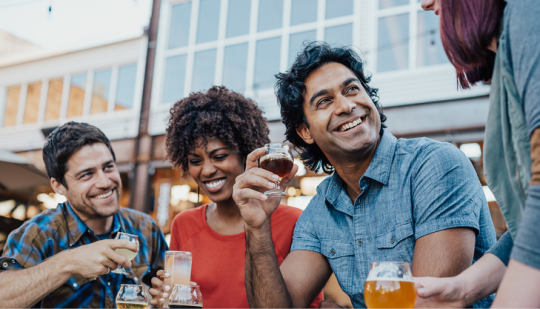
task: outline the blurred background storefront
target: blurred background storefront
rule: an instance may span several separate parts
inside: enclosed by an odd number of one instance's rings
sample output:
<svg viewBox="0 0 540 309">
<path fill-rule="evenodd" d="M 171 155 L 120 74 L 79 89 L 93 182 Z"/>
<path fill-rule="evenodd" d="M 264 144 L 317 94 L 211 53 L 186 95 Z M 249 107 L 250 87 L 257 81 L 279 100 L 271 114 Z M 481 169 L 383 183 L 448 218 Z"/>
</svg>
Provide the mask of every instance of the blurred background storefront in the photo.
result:
<svg viewBox="0 0 540 309">
<path fill-rule="evenodd" d="M 505 222 L 484 178 L 482 156 L 484 127 L 487 118 L 489 85 L 480 85 L 471 90 L 458 91 L 454 73 L 442 48 L 436 14 L 422 11 L 419 0 L 124 0 L 127 6 L 139 6 L 144 26 L 121 39 L 70 48 L 46 48 L 0 29 L 0 149 L 16 155 L 44 177 L 45 172 L 41 149 L 47 135 L 56 127 L 70 120 L 87 122 L 97 126 L 109 137 L 115 150 L 124 188 L 120 204 L 151 214 L 167 235 L 170 231 L 171 220 L 177 213 L 209 201 L 192 180 L 182 178 L 166 159 L 164 134 L 169 110 L 174 103 L 192 92 L 207 89 L 213 84 L 224 85 L 256 101 L 266 114 L 272 142 L 282 142 L 285 137 L 273 88 L 276 73 L 286 71 L 306 41 L 323 40 L 329 43 L 352 46 L 364 57 L 366 70 L 373 74 L 372 85 L 379 88 L 380 101 L 388 118 L 388 130 L 399 138 L 427 137 L 452 143 L 469 157 L 483 186 L 498 236 L 506 230 Z M 0 216 L 6 221 L 0 234 L 0 248 L 10 230 L 30 217 L 63 201 L 63 197 L 53 193 L 46 181 L 18 189 L 11 189 L 0 180 Z M 316 193 L 316 186 L 328 176 L 321 172 L 307 171 L 299 160 L 300 170 L 288 189 L 284 203 L 303 209 Z M 57 1 L 52 10 L 61 10 L 67 2 Z M 56 18 L 48 3 L 50 20 Z M 335 291 L 335 285 L 330 284 L 326 290 Z M 115 18 L 121 22 L 124 15 L 118 14 Z M 330 299 L 338 294 L 329 291 Z"/>
</svg>

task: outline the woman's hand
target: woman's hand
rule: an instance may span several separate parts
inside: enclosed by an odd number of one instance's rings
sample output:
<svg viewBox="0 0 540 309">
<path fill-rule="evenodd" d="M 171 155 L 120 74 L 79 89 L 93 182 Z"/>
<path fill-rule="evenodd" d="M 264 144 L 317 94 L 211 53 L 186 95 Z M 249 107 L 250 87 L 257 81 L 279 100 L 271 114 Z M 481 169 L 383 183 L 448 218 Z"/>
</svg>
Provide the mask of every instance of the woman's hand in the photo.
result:
<svg viewBox="0 0 540 309">
<path fill-rule="evenodd" d="M 159 270 L 156 274 L 157 277 L 152 278 L 151 282 L 153 287 L 149 289 L 149 292 L 152 297 L 150 304 L 156 307 L 161 308 L 163 307 L 163 303 L 169 295 L 171 289 L 170 286 L 164 284 L 164 279 L 171 276 L 163 270 Z"/>
<path fill-rule="evenodd" d="M 417 292 L 417 297 L 415 305 L 415 308 L 465 308 L 466 306 L 464 299 L 465 290 L 463 291 L 464 286 L 459 281 L 458 277 L 443 278 L 425 277 L 418 277 L 414 279 Z"/>
</svg>

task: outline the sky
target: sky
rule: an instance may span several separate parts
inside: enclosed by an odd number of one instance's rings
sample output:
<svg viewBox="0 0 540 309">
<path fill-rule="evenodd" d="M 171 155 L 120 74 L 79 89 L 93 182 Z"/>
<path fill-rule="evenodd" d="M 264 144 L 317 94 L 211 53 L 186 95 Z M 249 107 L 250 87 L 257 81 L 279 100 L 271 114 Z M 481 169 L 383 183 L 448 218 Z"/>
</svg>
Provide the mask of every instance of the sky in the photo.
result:
<svg viewBox="0 0 540 309">
<path fill-rule="evenodd" d="M 152 0 L 0 0 L 0 29 L 8 32 L 47 49 L 61 49 L 82 48 L 101 45 L 142 35 L 144 27 L 149 24 Z M 52 9 L 49 14 L 49 5 Z"/>
</svg>

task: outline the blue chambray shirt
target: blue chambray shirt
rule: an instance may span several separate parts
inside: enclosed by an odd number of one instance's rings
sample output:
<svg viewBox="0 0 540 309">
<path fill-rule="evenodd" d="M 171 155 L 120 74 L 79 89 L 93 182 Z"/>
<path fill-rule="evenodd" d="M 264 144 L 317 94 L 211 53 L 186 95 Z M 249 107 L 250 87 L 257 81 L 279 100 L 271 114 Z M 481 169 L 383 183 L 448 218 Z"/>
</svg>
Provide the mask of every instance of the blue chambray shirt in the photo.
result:
<svg viewBox="0 0 540 309">
<path fill-rule="evenodd" d="M 168 246 L 162 233 L 149 215 L 128 208 L 120 207 L 118 213 L 114 215 L 111 237 L 117 232 L 124 232 L 137 235 L 139 242 L 139 251 L 132 263 L 132 267 L 127 270 L 129 275 L 110 273 L 91 280 L 78 275 L 72 277 L 51 293 L 35 304 L 32 308 L 115 308 L 115 298 L 122 284 L 142 284 L 151 285 L 151 279 L 159 269 L 164 269 L 164 256 Z M 67 202 L 58 205 L 55 209 L 48 210 L 32 218 L 10 234 L 5 245 L 3 254 L 0 260 L 0 272 L 12 269 L 28 268 L 41 263 L 47 258 L 66 250 L 72 249 L 98 241 L 97 235 L 79 218 Z"/>
<path fill-rule="evenodd" d="M 342 179 L 335 173 L 318 186 L 317 193 L 299 219 L 295 227 L 291 250 L 309 250 L 323 254 L 327 259 L 343 291 L 348 294 L 355 308 L 365 307 L 363 289 L 372 261 L 401 261 L 412 263 L 415 242 L 420 237 L 445 229 L 460 227 L 470 227 L 477 232 L 473 262 L 477 261 L 496 241 L 495 232 L 483 190 L 471 162 L 461 151 L 451 144 L 439 142 L 425 138 L 397 140 L 391 133 L 385 130 L 368 169 L 358 182 L 362 191 L 353 204 L 345 191 Z M 490 307 L 491 296 L 474 305 L 478 307 Z"/>
</svg>

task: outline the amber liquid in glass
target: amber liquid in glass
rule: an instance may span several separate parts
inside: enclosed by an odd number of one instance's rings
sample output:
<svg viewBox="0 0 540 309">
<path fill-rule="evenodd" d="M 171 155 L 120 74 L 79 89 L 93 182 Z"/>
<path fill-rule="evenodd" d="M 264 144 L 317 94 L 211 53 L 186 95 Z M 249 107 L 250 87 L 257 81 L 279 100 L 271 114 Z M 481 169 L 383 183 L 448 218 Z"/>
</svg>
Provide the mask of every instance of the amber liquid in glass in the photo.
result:
<svg viewBox="0 0 540 309">
<path fill-rule="evenodd" d="M 364 297 L 367 308 L 413 308 L 416 300 L 416 292 L 414 282 L 389 279 L 387 280 L 366 281 L 364 292 Z"/>
<path fill-rule="evenodd" d="M 291 170 L 294 163 L 286 156 L 278 154 L 269 154 L 271 155 L 266 155 L 261 158 L 260 166 L 264 169 L 270 171 L 274 173 L 280 177 L 283 177 L 290 173 Z"/>
<path fill-rule="evenodd" d="M 147 309 L 148 305 L 147 303 L 128 302 L 121 302 L 117 301 L 116 304 L 117 309 Z"/>
</svg>

